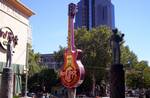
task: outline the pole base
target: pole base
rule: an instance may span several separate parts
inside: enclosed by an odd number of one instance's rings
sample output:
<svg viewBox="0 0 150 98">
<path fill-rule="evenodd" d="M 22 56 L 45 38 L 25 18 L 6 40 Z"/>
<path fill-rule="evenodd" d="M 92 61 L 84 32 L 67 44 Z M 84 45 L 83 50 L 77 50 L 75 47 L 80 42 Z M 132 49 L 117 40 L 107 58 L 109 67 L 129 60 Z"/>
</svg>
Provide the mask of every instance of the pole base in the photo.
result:
<svg viewBox="0 0 150 98">
<path fill-rule="evenodd" d="M 113 64 L 112 66 L 111 64 L 110 75 L 110 98 L 125 98 L 125 78 L 124 74 L 123 65 L 121 64 Z"/>
<path fill-rule="evenodd" d="M 76 88 L 69 88 L 68 91 L 68 98 L 76 98 Z"/>
<path fill-rule="evenodd" d="M 13 98 L 13 72 L 11 68 L 3 68 L 2 77 L 1 84 L 0 97 L 1 98 Z"/>
</svg>

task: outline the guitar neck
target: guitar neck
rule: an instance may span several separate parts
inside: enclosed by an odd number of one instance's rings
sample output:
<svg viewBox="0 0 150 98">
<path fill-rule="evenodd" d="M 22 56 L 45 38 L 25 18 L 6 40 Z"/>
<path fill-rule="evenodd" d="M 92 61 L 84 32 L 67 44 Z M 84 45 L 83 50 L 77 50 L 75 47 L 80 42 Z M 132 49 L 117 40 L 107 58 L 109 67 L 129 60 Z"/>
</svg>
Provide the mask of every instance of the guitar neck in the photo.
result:
<svg viewBox="0 0 150 98">
<path fill-rule="evenodd" d="M 75 50 L 75 46 L 74 35 L 74 23 L 73 22 L 76 10 L 76 5 L 72 4 L 73 5 L 69 5 L 68 19 L 68 48 L 70 51 Z"/>
<path fill-rule="evenodd" d="M 73 19 L 69 17 L 68 30 L 68 49 L 71 50 L 75 50 L 74 39 L 74 30 Z"/>
</svg>

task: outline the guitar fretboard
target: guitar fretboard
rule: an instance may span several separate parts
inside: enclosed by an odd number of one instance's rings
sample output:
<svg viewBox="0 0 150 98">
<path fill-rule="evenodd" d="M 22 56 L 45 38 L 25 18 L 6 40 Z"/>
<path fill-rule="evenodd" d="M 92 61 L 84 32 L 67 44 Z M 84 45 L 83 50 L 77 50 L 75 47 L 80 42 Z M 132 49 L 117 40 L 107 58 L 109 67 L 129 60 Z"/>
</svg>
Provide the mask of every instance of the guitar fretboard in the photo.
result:
<svg viewBox="0 0 150 98">
<path fill-rule="evenodd" d="M 76 11 L 76 5 L 74 4 L 70 4 L 72 5 L 69 5 L 68 20 L 68 50 L 70 51 L 75 50 L 74 37 L 74 25 L 73 21 Z"/>
</svg>

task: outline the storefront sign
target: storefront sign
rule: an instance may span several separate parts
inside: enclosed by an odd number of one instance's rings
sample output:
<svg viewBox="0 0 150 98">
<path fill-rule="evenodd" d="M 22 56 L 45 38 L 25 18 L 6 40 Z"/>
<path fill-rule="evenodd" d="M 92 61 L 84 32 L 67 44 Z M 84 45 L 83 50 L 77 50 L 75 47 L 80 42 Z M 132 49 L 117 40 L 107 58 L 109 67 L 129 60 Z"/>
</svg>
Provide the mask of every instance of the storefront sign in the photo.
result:
<svg viewBox="0 0 150 98">
<path fill-rule="evenodd" d="M 0 47 L 4 50 L 6 51 L 7 48 L 8 38 L 10 35 L 12 38 L 12 40 L 15 48 L 15 44 L 16 46 L 17 44 L 18 37 L 16 36 L 14 36 L 14 34 L 12 30 L 8 27 L 2 27 L 4 28 L 0 28 Z"/>
</svg>

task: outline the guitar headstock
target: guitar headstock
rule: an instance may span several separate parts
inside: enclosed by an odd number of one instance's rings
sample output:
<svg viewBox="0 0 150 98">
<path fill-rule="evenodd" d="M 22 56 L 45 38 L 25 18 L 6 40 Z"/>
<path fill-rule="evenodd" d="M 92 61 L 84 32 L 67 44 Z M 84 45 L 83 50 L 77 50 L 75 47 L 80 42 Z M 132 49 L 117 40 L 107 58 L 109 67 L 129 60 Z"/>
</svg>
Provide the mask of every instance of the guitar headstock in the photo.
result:
<svg viewBox="0 0 150 98">
<path fill-rule="evenodd" d="M 72 3 L 70 3 L 68 7 L 69 7 L 68 14 L 70 17 L 74 18 L 75 15 L 77 11 L 77 7 L 76 4 Z"/>
</svg>

